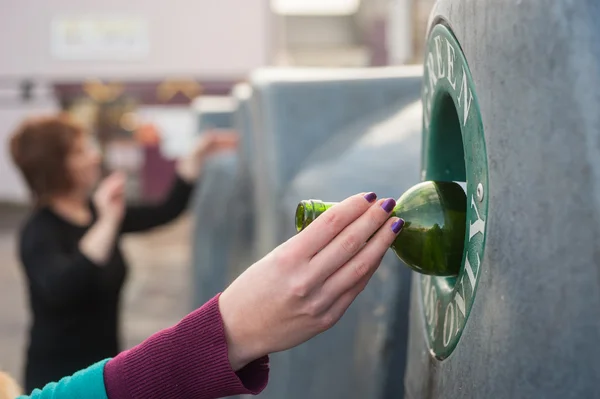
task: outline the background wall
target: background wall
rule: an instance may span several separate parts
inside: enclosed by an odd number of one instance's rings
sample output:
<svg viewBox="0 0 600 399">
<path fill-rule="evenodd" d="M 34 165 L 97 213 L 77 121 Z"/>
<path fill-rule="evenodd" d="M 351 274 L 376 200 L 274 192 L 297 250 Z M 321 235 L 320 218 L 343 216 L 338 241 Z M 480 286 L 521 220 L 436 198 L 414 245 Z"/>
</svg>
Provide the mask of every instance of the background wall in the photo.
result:
<svg viewBox="0 0 600 399">
<path fill-rule="evenodd" d="M 267 65 L 269 61 L 271 41 L 269 35 L 270 25 L 269 0 L 172 0 L 168 1 L 120 0 L 86 1 L 76 0 L 0 0 L 0 7 L 0 55 L 0 202 L 24 202 L 27 198 L 23 184 L 8 155 L 8 136 L 25 116 L 56 112 L 60 108 L 53 92 L 53 84 L 57 82 L 73 82 L 78 85 L 85 80 L 98 78 L 107 81 L 127 82 L 144 80 L 159 83 L 162 79 L 179 77 L 204 80 L 219 79 L 227 81 L 236 81 L 245 76 L 253 69 Z M 73 52 L 70 44 L 66 51 L 57 51 L 57 44 L 66 43 L 53 38 L 54 26 L 68 26 L 64 21 L 104 20 L 114 24 L 115 16 L 129 22 L 123 27 L 131 32 L 131 21 L 137 22 L 141 28 L 137 34 L 129 35 L 138 45 L 125 45 L 122 51 L 109 54 L 94 50 L 89 41 L 83 49 L 87 53 Z M 34 79 L 35 85 L 32 93 L 33 101 L 24 101 L 20 87 L 25 79 Z M 81 37 L 81 24 L 76 29 L 73 44 Z M 123 35 L 118 34 L 116 40 L 123 44 Z"/>
<path fill-rule="evenodd" d="M 177 74 L 228 76 L 240 76 L 253 68 L 266 65 L 268 57 L 268 42 L 266 38 L 269 27 L 266 0 L 173 0 L 160 2 L 141 0 L 105 0 L 101 2 L 92 2 L 77 0 L 1 0 L 0 23 L 2 30 L 0 37 L 0 80 L 4 74 L 20 76 L 32 74 L 56 77 L 61 79 L 89 77 L 95 75 L 102 77 L 116 76 L 120 79 L 152 77 Z M 111 60 L 69 61 L 57 59 L 51 52 L 51 31 L 52 21 L 59 17 L 72 16 L 86 16 L 114 15 L 135 17 L 147 23 L 149 48 L 147 55 L 131 61 L 119 61 Z"/>
</svg>

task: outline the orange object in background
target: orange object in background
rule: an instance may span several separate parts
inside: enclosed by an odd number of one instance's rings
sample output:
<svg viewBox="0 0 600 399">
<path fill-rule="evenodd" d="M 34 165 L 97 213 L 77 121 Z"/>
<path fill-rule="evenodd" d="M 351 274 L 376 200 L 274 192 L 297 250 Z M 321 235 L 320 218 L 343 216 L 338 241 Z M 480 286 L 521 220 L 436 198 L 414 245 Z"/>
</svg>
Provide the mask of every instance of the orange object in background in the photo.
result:
<svg viewBox="0 0 600 399">
<path fill-rule="evenodd" d="M 134 137 L 136 141 L 145 146 L 157 146 L 160 142 L 160 136 L 157 129 L 154 124 L 146 123 L 148 124 L 143 124 L 138 127 L 134 132 Z"/>
</svg>

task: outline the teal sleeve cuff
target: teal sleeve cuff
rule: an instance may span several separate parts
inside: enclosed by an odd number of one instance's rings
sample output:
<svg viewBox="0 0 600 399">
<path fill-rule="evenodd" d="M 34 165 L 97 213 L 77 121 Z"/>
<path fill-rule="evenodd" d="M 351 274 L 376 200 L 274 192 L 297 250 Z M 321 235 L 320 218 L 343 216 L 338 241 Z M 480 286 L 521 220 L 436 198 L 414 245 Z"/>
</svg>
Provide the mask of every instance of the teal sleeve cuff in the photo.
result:
<svg viewBox="0 0 600 399">
<path fill-rule="evenodd" d="M 79 371 L 70 377 L 66 377 L 57 382 L 48 383 L 43 389 L 36 389 L 28 396 L 21 396 L 16 399 L 108 399 L 104 382 L 104 368 L 109 359 L 97 363 L 85 369 Z"/>
</svg>

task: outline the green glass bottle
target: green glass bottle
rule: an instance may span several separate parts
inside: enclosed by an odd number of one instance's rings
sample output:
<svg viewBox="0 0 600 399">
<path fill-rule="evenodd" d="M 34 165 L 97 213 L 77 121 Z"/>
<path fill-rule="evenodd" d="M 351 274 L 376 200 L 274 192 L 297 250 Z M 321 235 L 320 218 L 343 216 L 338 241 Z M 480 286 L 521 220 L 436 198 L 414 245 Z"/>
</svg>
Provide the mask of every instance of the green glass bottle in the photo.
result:
<svg viewBox="0 0 600 399">
<path fill-rule="evenodd" d="M 404 193 L 397 201 L 396 206 L 390 215 L 401 218 L 405 221 L 405 225 L 391 247 L 397 256 L 407 265 L 415 271 L 425 274 L 437 276 L 458 276 L 462 261 L 466 224 L 466 216 L 467 204 L 465 192 L 459 184 L 452 182 L 425 181 L 414 186 Z M 299 233 L 321 214 L 337 203 L 331 202 L 325 202 L 318 200 L 306 200 L 300 202 L 296 210 L 296 228 Z"/>
</svg>

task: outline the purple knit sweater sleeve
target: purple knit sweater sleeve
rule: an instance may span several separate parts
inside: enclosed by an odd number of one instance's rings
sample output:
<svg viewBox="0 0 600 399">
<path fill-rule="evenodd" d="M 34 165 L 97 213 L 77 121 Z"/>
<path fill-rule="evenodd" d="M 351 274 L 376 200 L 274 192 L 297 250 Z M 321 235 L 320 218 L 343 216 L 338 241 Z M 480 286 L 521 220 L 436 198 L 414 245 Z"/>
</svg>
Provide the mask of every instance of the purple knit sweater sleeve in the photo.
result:
<svg viewBox="0 0 600 399">
<path fill-rule="evenodd" d="M 218 295 L 203 306 L 189 315 L 176 325 L 155 334 L 136 347 L 122 353 L 107 363 L 104 372 L 105 385 L 109 399 L 169 399 L 173 398 L 200 399 L 213 399 L 242 394 L 258 394 L 267 386 L 269 371 L 269 360 L 266 356 L 251 363 L 237 372 L 233 371 L 229 363 L 227 347 L 223 324 L 218 305 Z"/>
</svg>

